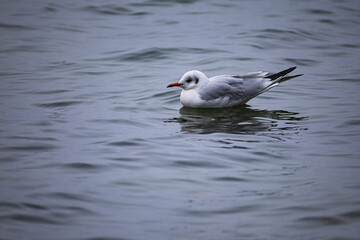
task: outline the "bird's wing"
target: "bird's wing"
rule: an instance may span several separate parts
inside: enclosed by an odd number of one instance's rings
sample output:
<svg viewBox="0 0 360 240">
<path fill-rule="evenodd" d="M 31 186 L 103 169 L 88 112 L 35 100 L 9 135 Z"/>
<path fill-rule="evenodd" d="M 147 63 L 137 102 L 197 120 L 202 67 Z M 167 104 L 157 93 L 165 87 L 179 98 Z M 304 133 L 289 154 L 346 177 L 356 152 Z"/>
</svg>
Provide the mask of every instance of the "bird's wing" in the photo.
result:
<svg viewBox="0 0 360 240">
<path fill-rule="evenodd" d="M 210 78 L 209 83 L 203 88 L 198 92 L 202 100 L 209 101 L 222 101 L 228 103 L 235 103 L 239 104 L 250 99 L 255 95 L 262 91 L 264 88 L 268 87 L 270 83 L 264 78 L 268 72 L 253 72 L 248 74 L 240 75 L 222 75 Z"/>
</svg>

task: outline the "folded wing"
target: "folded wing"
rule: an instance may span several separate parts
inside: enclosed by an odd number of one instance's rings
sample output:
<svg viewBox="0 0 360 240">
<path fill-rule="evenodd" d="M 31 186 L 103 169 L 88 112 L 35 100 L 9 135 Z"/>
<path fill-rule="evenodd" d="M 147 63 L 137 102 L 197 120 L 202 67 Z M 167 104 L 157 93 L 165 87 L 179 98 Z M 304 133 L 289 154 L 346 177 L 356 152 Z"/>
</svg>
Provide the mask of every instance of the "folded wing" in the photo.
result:
<svg viewBox="0 0 360 240">
<path fill-rule="evenodd" d="M 228 105 L 235 105 L 243 103 L 247 101 L 252 98 L 252 96 L 257 94 L 270 85 L 271 85 L 271 81 L 264 78 L 268 72 L 254 72 L 243 75 L 222 75 L 211 78 L 207 86 L 205 87 L 199 92 L 201 99 L 212 102 L 215 104 Z"/>
</svg>

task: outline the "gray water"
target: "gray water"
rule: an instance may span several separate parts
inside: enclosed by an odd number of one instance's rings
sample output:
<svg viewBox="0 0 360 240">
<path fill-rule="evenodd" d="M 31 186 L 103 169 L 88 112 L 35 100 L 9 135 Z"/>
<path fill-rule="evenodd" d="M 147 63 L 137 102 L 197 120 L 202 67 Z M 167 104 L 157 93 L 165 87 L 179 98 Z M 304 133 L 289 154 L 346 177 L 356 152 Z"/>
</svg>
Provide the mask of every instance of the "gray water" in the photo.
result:
<svg viewBox="0 0 360 240">
<path fill-rule="evenodd" d="M 197 1 L 193 0 L 79 1 L 22 0 L 0 2 L 0 239 L 123 239 L 360 239 L 360 64 L 360 1 L 300 1 Z M 247 105 L 233 109 L 207 110 L 183 108 L 179 101 L 180 89 L 166 89 L 167 85 L 178 80 L 187 71 L 194 69 L 201 70 L 208 76 L 243 73 L 260 70 L 276 72 L 293 66 L 298 67 L 294 73 L 305 75 L 287 82 L 252 100 Z"/>
</svg>

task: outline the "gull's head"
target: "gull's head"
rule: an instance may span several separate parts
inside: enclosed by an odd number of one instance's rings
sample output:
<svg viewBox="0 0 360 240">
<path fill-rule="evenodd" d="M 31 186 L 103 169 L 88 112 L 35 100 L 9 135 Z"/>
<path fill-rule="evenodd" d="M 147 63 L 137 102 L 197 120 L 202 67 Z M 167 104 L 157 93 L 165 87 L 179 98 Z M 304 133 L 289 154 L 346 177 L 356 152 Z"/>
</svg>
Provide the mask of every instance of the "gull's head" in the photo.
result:
<svg viewBox="0 0 360 240">
<path fill-rule="evenodd" d="M 201 87 L 207 83 L 208 79 L 205 74 L 200 71 L 195 70 L 191 70 L 193 71 L 186 72 L 178 82 L 168 85 L 167 87 L 173 87 L 177 86 L 183 88 L 184 90 L 188 90 L 197 88 Z"/>
</svg>

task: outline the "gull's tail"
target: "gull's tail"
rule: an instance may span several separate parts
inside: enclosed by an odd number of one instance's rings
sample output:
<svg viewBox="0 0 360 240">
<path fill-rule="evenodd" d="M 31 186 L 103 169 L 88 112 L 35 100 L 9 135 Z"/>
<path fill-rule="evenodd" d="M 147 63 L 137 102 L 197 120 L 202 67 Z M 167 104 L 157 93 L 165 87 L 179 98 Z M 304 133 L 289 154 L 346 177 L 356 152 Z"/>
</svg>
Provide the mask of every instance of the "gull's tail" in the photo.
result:
<svg viewBox="0 0 360 240">
<path fill-rule="evenodd" d="M 273 74 L 272 74 L 265 76 L 265 78 L 269 78 L 275 83 L 280 83 L 291 79 L 297 77 L 304 75 L 302 74 L 294 75 L 285 77 L 285 75 L 289 74 L 291 72 L 296 69 L 296 67 L 292 67 L 292 68 L 287 69 L 277 73 Z"/>
<path fill-rule="evenodd" d="M 251 99 L 263 93 L 276 86 L 280 83 L 296 77 L 302 76 L 303 74 L 294 75 L 290 76 L 285 76 L 297 68 L 295 67 L 291 67 L 293 68 L 290 68 L 274 74 L 268 74 L 263 77 L 266 79 L 267 79 L 268 86 L 259 92 L 245 99 L 241 104 L 243 104 L 250 100 Z"/>
</svg>

